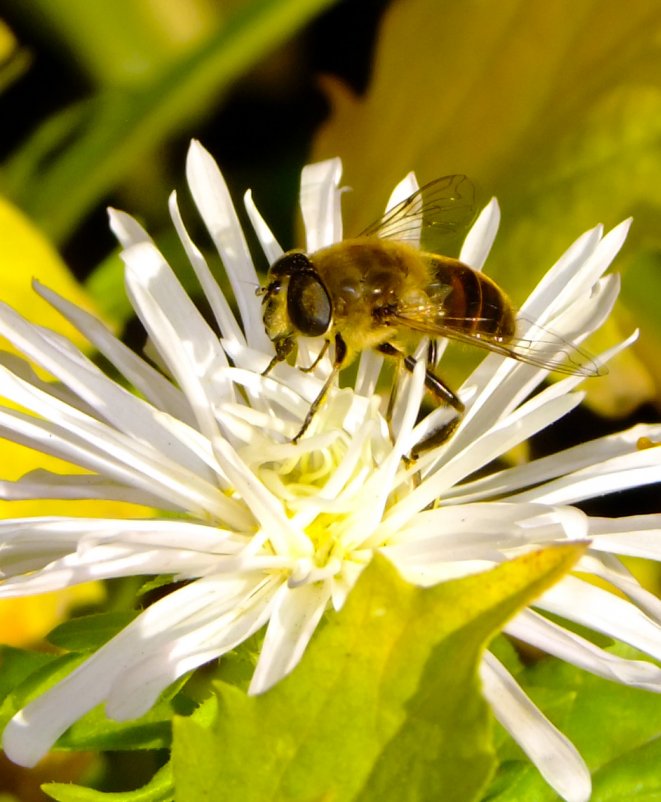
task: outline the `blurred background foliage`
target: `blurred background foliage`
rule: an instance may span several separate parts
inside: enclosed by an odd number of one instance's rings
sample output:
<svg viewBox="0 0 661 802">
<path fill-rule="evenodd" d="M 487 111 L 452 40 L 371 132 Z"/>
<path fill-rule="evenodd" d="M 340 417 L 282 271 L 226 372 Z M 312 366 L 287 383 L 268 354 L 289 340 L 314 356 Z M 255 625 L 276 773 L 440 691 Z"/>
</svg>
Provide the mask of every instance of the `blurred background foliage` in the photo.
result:
<svg viewBox="0 0 661 802">
<path fill-rule="evenodd" d="M 555 0 L 551 3 L 495 0 L 191 0 L 0 0 L 0 162 L 0 284 L 3 298 L 34 319 L 58 327 L 28 289 L 34 277 L 95 310 L 131 341 L 135 331 L 123 290 L 121 264 L 106 222 L 105 206 L 118 206 L 141 218 L 185 279 L 190 280 L 167 218 L 167 197 L 173 186 L 185 198 L 183 166 L 189 139 L 196 136 L 215 154 L 237 201 L 248 186 L 284 248 L 297 244 L 296 199 L 300 167 L 311 159 L 342 156 L 345 183 L 354 190 L 344 197 L 345 232 L 356 233 L 380 214 L 392 186 L 412 168 L 422 182 L 444 174 L 466 172 L 479 188 L 480 206 L 496 194 L 503 210 L 501 229 L 487 269 L 518 302 L 579 234 L 601 221 L 609 228 L 631 214 L 635 223 L 616 268 L 623 273 L 623 293 L 613 322 L 589 347 L 596 352 L 640 325 L 641 341 L 613 364 L 609 377 L 590 382 L 590 404 L 531 445 L 536 454 L 644 420 L 658 419 L 661 391 L 661 7 L 657 0 Z M 655 492 L 631 491 L 590 508 L 605 515 L 659 510 Z M 46 465 L 3 446 L 4 479 Z M 206 237 L 188 209 L 191 228 L 203 245 Z M 47 630 L 54 615 L 34 612 Z M 38 627 L 25 626 L 30 640 L 39 637 Z M 110 514 L 92 507 L 83 514 Z M 11 505 L 0 515 L 18 514 Z M 37 514 L 28 505 L 19 514 Z"/>
</svg>

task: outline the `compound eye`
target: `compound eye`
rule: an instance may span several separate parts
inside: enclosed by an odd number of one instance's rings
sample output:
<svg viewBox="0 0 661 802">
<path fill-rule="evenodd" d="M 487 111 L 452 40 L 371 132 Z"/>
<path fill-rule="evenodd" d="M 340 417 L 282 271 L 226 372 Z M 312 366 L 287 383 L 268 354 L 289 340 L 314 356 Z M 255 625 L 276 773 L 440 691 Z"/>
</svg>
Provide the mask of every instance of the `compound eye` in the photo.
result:
<svg viewBox="0 0 661 802">
<path fill-rule="evenodd" d="M 286 253 L 276 260 L 269 268 L 269 277 L 274 278 L 289 276 L 301 271 L 308 271 L 312 269 L 312 265 L 307 255 L 301 251 L 291 251 Z"/>
<path fill-rule="evenodd" d="M 331 302 L 328 292 L 320 279 L 315 273 L 309 272 L 295 273 L 291 275 L 287 295 L 287 309 L 290 320 L 300 333 L 306 336 L 314 337 L 326 333 L 331 324 L 332 310 Z"/>
</svg>

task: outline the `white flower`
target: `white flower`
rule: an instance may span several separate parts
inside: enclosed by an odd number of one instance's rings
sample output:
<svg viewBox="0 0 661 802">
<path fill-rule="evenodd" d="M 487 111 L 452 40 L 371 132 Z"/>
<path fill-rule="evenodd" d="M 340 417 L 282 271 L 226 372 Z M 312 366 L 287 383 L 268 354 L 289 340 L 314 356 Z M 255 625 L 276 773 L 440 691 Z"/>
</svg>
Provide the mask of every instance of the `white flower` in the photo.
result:
<svg viewBox="0 0 661 802">
<path fill-rule="evenodd" d="M 163 510 L 161 519 L 122 520 L 51 517 L 0 521 L 3 581 L 0 598 L 40 593 L 96 578 L 168 573 L 188 582 L 155 603 L 65 679 L 24 708 L 5 728 L 4 747 L 12 761 L 32 766 L 72 722 L 103 701 L 109 716 L 123 720 L 144 714 L 165 687 L 186 672 L 225 653 L 266 625 L 266 633 L 250 691 L 265 691 L 296 665 L 329 604 L 338 609 L 377 548 L 412 582 L 426 585 L 487 568 L 515 554 L 555 542 L 589 538 L 593 543 L 578 568 L 606 580 L 621 592 L 618 596 L 571 575 L 543 595 L 536 606 L 661 657 L 661 604 L 638 585 L 614 554 L 658 559 L 661 517 L 593 518 L 570 505 L 583 499 L 658 480 L 661 448 L 638 448 L 642 438 L 661 440 L 661 426 L 642 426 L 528 463 L 469 478 L 478 470 L 573 409 L 583 397 L 575 388 L 582 377 L 570 376 L 529 397 L 546 377 L 546 370 L 489 353 L 459 391 L 467 412 L 452 439 L 411 464 L 402 457 L 447 414 L 440 408 L 416 424 L 424 388 L 422 359 L 397 397 L 390 431 L 374 391 L 381 360 L 371 352 L 362 355 L 354 389 L 333 390 L 300 443 L 291 442 L 328 372 L 327 362 L 308 374 L 282 362 L 269 376 L 261 375 L 273 353 L 262 323 L 257 277 L 223 179 L 211 157 L 194 142 L 187 163 L 192 195 L 222 258 L 240 314 L 239 323 L 184 227 L 174 194 L 169 201 L 172 219 L 222 334 L 222 340 L 198 312 L 150 238 L 131 217 L 112 211 L 111 224 L 124 247 L 127 292 L 148 334 L 158 370 L 124 346 L 100 322 L 41 285 L 35 289 L 77 327 L 140 395 L 127 391 L 59 335 L 29 323 L 8 307 L 0 306 L 0 333 L 57 380 L 48 384 L 14 360 L 0 364 L 3 395 L 21 408 L 0 408 L 2 435 L 85 468 L 89 474 L 63 476 L 41 471 L 1 485 L 4 498 L 122 499 Z M 599 227 L 584 234 L 544 277 L 523 308 L 524 315 L 577 344 L 605 320 L 618 292 L 618 276 L 602 277 L 626 237 L 628 222 L 604 235 Z M 499 719 L 566 800 L 586 800 L 590 792 L 589 773 L 573 745 L 545 719 L 492 654 L 486 655 L 481 669 L 485 692 Z M 650 663 L 616 658 L 533 610 L 525 610 L 506 629 L 514 636 L 598 675 L 659 691 L 661 671 Z M 303 171 L 301 200 L 310 252 L 342 238 L 338 187 L 340 164 L 337 160 L 310 166 Z M 476 220 L 460 257 L 478 270 L 483 266 L 498 226 L 499 208 L 493 200 Z M 283 253 L 247 194 L 246 207 L 269 262 Z M 395 190 L 391 204 L 416 189 L 411 175 Z"/>
</svg>

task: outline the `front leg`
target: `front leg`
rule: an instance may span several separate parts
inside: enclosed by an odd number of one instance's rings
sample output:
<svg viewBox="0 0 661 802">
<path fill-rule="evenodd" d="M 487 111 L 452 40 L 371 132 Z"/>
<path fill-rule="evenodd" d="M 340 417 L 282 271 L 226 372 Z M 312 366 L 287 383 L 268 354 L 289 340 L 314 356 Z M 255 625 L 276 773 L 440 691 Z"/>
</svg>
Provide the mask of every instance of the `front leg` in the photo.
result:
<svg viewBox="0 0 661 802">
<path fill-rule="evenodd" d="M 301 428 L 291 442 L 297 443 L 308 428 L 314 416 L 325 399 L 328 392 L 344 363 L 347 355 L 347 348 L 345 343 L 340 334 L 335 334 L 335 351 L 332 369 L 321 390 L 311 405 Z"/>
<path fill-rule="evenodd" d="M 289 355 L 293 350 L 295 345 L 294 339 L 291 337 L 284 337 L 274 341 L 275 354 L 261 375 L 264 376 L 268 375 L 275 366 L 279 363 L 286 360 Z"/>
</svg>

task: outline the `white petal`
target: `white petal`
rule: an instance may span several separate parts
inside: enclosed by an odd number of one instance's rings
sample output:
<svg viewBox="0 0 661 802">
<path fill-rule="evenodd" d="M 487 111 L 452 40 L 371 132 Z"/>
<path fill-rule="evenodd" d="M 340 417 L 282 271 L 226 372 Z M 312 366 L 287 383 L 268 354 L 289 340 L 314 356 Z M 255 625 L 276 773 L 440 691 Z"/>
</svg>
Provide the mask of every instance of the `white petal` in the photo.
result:
<svg viewBox="0 0 661 802">
<path fill-rule="evenodd" d="M 392 209 L 401 202 L 407 199 L 419 189 L 419 185 L 414 173 L 410 172 L 397 184 L 390 197 L 386 206 L 386 212 Z M 398 237 L 399 241 L 407 242 L 417 247 L 420 245 L 422 223 L 421 219 L 410 219 L 410 227 Z"/>
<path fill-rule="evenodd" d="M 122 254 L 126 267 L 126 282 L 134 307 L 164 362 L 184 392 L 194 412 L 197 423 L 204 435 L 212 442 L 220 435 L 213 411 L 213 402 L 225 399 L 233 400 L 233 387 L 222 370 L 229 364 L 218 339 L 189 298 L 158 251 L 148 244 L 133 246 Z"/>
<path fill-rule="evenodd" d="M 26 474 L 17 481 L 0 481 L 0 498 L 7 500 L 42 499 L 66 499 L 71 500 L 96 499 L 119 501 L 147 506 L 164 508 L 168 506 L 166 500 L 139 488 L 124 486 L 95 475 L 83 474 L 57 474 L 41 469 L 37 469 Z M 180 509 L 172 505 L 171 510 Z"/>
<path fill-rule="evenodd" d="M 644 661 L 624 659 L 606 652 L 580 636 L 562 627 L 532 611 L 527 610 L 518 614 L 504 629 L 507 633 L 552 655 L 606 679 L 649 690 L 661 692 L 661 669 L 653 664 Z"/>
<path fill-rule="evenodd" d="M 386 212 L 393 208 L 401 202 L 407 199 L 419 189 L 419 184 L 414 172 L 411 171 L 397 184 L 390 197 L 386 206 Z M 419 242 L 419 233 L 417 239 Z"/>
<path fill-rule="evenodd" d="M 330 582 L 318 582 L 290 589 L 285 584 L 280 588 L 274 600 L 269 622 L 257 665 L 253 675 L 249 690 L 249 694 L 257 694 L 265 691 L 285 676 L 297 665 L 327 606 L 330 595 Z"/>
<path fill-rule="evenodd" d="M 119 210 L 108 208 L 109 226 L 123 247 L 127 248 L 135 244 L 143 242 L 152 242 L 152 239 L 142 226 L 131 216 Z"/>
<path fill-rule="evenodd" d="M 248 612 L 267 603 L 274 586 L 263 585 L 255 589 L 255 581 L 207 578 L 182 588 L 155 603 L 56 686 L 29 704 L 9 722 L 4 732 L 3 745 L 9 758 L 20 765 L 32 766 L 45 754 L 59 736 L 77 719 L 106 699 L 112 698 L 116 713 L 126 716 L 139 715 L 144 709 L 141 699 L 133 694 L 125 706 L 116 696 L 121 693 L 124 675 L 128 678 L 124 690 L 131 692 L 135 675 L 131 673 L 134 667 L 147 660 L 147 670 L 156 671 L 163 682 L 162 691 L 173 677 L 164 678 L 165 669 L 161 660 L 157 666 L 149 663 L 149 655 L 162 654 L 170 664 L 186 670 L 176 658 L 168 657 L 168 650 L 162 651 L 163 645 L 169 645 L 169 651 L 176 650 L 177 642 L 191 632 L 196 639 L 204 624 L 217 622 L 218 644 L 222 642 L 223 627 L 242 617 L 236 612 L 242 609 L 239 599 L 242 594 L 244 606 L 250 593 L 258 599 L 245 607 Z M 149 688 L 153 698 L 155 689 L 146 670 L 138 676 Z M 228 649 L 217 646 L 216 655 Z"/>
<path fill-rule="evenodd" d="M 178 207 L 176 193 L 173 192 L 169 199 L 169 210 L 172 221 L 189 260 L 212 311 L 221 333 L 227 340 L 245 344 L 245 338 L 226 299 L 211 272 L 204 256 L 191 239 L 186 229 Z"/>
<path fill-rule="evenodd" d="M 661 481 L 661 449 L 650 448 L 612 458 L 575 472 L 563 475 L 543 485 L 511 496 L 511 500 L 524 501 L 535 501 L 552 504 L 562 504 L 573 503 L 589 498 L 598 497 L 608 493 L 646 485 Z"/>
<path fill-rule="evenodd" d="M 383 356 L 371 350 L 367 350 L 362 352 L 359 360 L 357 373 L 354 387 L 357 394 L 369 397 L 374 395 L 377 383 L 384 360 Z"/>
<path fill-rule="evenodd" d="M 205 663 L 233 649 L 260 629 L 268 619 L 277 582 L 272 580 L 238 598 L 234 598 L 230 610 L 222 610 L 228 605 L 220 597 L 205 606 L 203 621 L 197 620 L 177 637 L 165 639 L 143 660 L 138 661 L 118 678 L 107 697 L 106 710 L 109 716 L 118 720 L 127 720 L 146 713 L 164 689 L 179 677 Z M 160 615 L 167 615 L 167 610 L 161 610 Z"/>
<path fill-rule="evenodd" d="M 661 626 L 653 621 L 634 605 L 610 592 L 572 576 L 565 576 L 557 585 L 548 590 L 535 602 L 536 606 L 628 644 L 657 659 L 661 659 Z"/>
<path fill-rule="evenodd" d="M 546 505 L 498 503 L 493 502 L 440 507 L 418 513 L 403 527 L 391 528 L 388 518 L 378 529 L 378 534 L 385 546 L 381 549 L 398 564 L 402 560 L 438 561 L 460 559 L 492 559 L 498 561 L 510 550 L 542 545 L 567 539 L 584 540 L 589 530 L 587 515 L 574 508 L 551 508 Z"/>
<path fill-rule="evenodd" d="M 494 710 L 496 717 L 534 763 L 544 778 L 566 802 L 588 802 L 591 794 L 591 777 L 586 765 L 573 745 L 535 706 L 502 665 L 491 653 L 486 652 L 482 661 L 480 675 L 484 684 L 484 693 Z"/>
<path fill-rule="evenodd" d="M 20 350 L 66 384 L 100 415 L 122 431 L 139 439 L 145 439 L 151 442 L 167 442 L 170 438 L 165 438 L 149 406 L 106 376 L 88 359 L 67 341 L 54 335 L 46 336 L 44 331 L 29 323 L 11 308 L 0 304 L 0 331 Z M 6 398 L 10 387 L 15 396 L 21 392 L 24 401 L 15 400 L 51 419 L 53 414 L 46 411 L 49 406 L 63 410 L 63 405 L 51 402 L 46 393 L 36 389 L 31 390 L 27 382 L 21 382 L 3 369 L 4 381 L 7 386 Z M 193 454 L 177 448 L 177 459 L 190 466 Z M 40 411 L 36 406 L 37 402 L 42 406 Z"/>
<path fill-rule="evenodd" d="M 490 252 L 500 224 L 500 208 L 496 199 L 492 198 L 482 211 L 466 237 L 458 259 L 478 271 L 482 269 Z"/>
<path fill-rule="evenodd" d="M 579 573 L 584 572 L 604 579 L 629 598 L 634 604 L 657 622 L 661 624 L 661 600 L 653 593 L 642 587 L 623 563 L 613 554 L 601 553 L 591 548 L 588 553 L 583 555 L 576 564 L 575 569 Z"/>
<path fill-rule="evenodd" d="M 526 464 L 490 474 L 482 478 L 456 487 L 446 492 L 445 498 L 455 497 L 463 502 L 503 495 L 531 485 L 541 485 L 551 479 L 600 464 L 612 458 L 631 453 L 640 439 L 661 437 L 661 426 L 650 426 L 640 424 L 626 431 L 591 441 L 547 456 Z"/>
<path fill-rule="evenodd" d="M 657 561 L 661 560 L 661 515 L 642 515 L 638 516 L 628 516 L 614 519 L 590 517 L 590 535 L 592 539 L 592 548 L 598 551 L 643 558 Z"/>
<path fill-rule="evenodd" d="M 47 518 L 10 521 L 0 529 L 3 539 L 1 551 L 4 580 L 0 586 L 0 598 L 8 598 L 46 592 L 96 579 L 143 574 L 173 574 L 183 577 L 197 577 L 220 569 L 223 559 L 236 563 L 232 558 L 243 550 L 248 540 L 216 528 L 176 521 Z"/>
<path fill-rule="evenodd" d="M 283 254 L 283 250 L 277 241 L 271 230 L 259 212 L 253 200 L 251 191 L 249 189 L 244 196 L 244 204 L 249 218 L 269 265 L 273 264 Z"/>
<path fill-rule="evenodd" d="M 246 506 L 269 533 L 269 538 L 277 553 L 283 554 L 298 550 L 301 556 L 308 556 L 312 545 L 306 534 L 294 527 L 288 518 L 280 500 L 273 496 L 266 487 L 255 475 L 241 459 L 228 442 L 220 440 L 217 444 L 217 449 L 222 459 L 224 468 L 232 484 Z"/>
<path fill-rule="evenodd" d="M 259 283 L 245 239 L 228 190 L 217 164 L 208 152 L 198 142 L 193 141 L 189 150 L 186 169 L 189 186 L 199 212 L 221 257 L 236 299 L 247 340 L 252 347 L 268 352 L 270 347 L 262 321 L 260 304 L 254 292 Z"/>
<path fill-rule="evenodd" d="M 527 318 L 535 320 L 544 325 L 550 318 L 559 314 L 576 298 L 590 290 L 608 267 L 620 249 L 626 237 L 631 221 L 626 220 L 601 238 L 601 226 L 588 232 L 579 239 L 549 272 L 523 306 L 521 311 Z"/>
<path fill-rule="evenodd" d="M 144 440 L 144 432 L 126 434 L 59 402 L 36 388 L 32 388 L 1 369 L 5 394 L 43 417 L 33 418 L 17 411 L 0 408 L 0 428 L 6 438 L 61 458 L 120 482 L 141 487 L 148 492 L 164 496 L 185 509 L 202 511 L 214 509 L 217 516 L 223 508 L 237 523 L 240 519 L 235 517 L 237 505 L 216 488 L 219 476 L 210 473 L 198 456 L 188 450 L 167 430 L 159 432 L 155 426 L 145 428 L 146 432 L 152 431 L 156 447 Z M 130 395 L 131 401 L 148 411 L 147 405 Z M 188 444 L 194 448 L 197 444 L 194 436 Z M 124 412 L 129 416 L 131 409 L 130 402 Z"/>
<path fill-rule="evenodd" d="M 126 379 L 154 405 L 190 424 L 193 420 L 192 412 L 182 393 L 169 381 L 112 334 L 103 323 L 89 313 L 73 304 L 49 288 L 35 281 L 34 286 L 35 290 L 79 330 L 118 370 Z"/>
<path fill-rule="evenodd" d="M 342 223 L 340 205 L 340 194 L 338 186 L 342 170 L 341 160 L 336 158 L 330 160 L 308 165 L 303 168 L 301 179 L 300 200 L 307 241 L 306 248 L 309 253 L 342 240 Z"/>
<path fill-rule="evenodd" d="M 580 396 L 561 395 L 542 405 L 533 398 L 528 406 L 520 407 L 512 416 L 511 420 L 506 419 L 469 445 L 453 459 L 446 462 L 445 458 L 439 456 L 439 462 L 443 462 L 440 468 L 429 472 L 418 487 L 412 491 L 390 509 L 386 517 L 389 526 L 395 528 L 404 524 L 411 516 L 445 494 L 451 488 L 467 476 L 498 457 L 507 450 L 541 429 L 576 406 L 580 401 Z"/>
<path fill-rule="evenodd" d="M 439 457 L 442 467 L 435 475 L 442 473 L 445 486 L 438 490 L 438 496 L 461 480 L 544 429 L 573 410 L 585 398 L 583 393 L 570 393 L 567 385 L 558 383 L 549 387 L 509 413 L 504 410 L 501 418 L 485 433 L 474 440 L 455 456 L 451 458 L 447 451 Z M 431 467 L 425 468 L 424 475 L 431 473 L 434 468 L 433 462 Z M 573 380 L 568 380 L 570 387 Z"/>
</svg>

